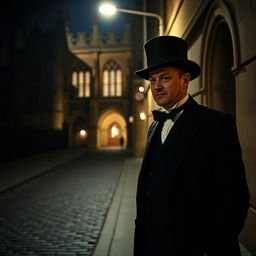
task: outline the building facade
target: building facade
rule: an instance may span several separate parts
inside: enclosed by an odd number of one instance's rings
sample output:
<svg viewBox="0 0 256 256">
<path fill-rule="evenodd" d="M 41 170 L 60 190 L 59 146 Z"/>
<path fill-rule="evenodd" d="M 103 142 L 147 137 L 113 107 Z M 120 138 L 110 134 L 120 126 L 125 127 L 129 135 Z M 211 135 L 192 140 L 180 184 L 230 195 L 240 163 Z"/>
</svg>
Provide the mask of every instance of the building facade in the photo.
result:
<svg viewBox="0 0 256 256">
<path fill-rule="evenodd" d="M 26 155 L 39 153 L 67 146 L 66 135 L 67 131 L 65 126 L 67 113 L 67 103 L 65 95 L 68 87 L 68 78 L 66 75 L 72 63 L 78 61 L 75 56 L 70 53 L 67 48 L 64 21 L 61 15 L 57 20 L 55 29 L 43 30 L 36 25 L 29 32 L 23 28 L 14 28 L 10 27 L 6 36 L 1 42 L 0 47 L 1 51 L 0 58 L 1 84 L 2 91 L 1 98 L 1 109 L 2 113 L 0 119 L 1 141 L 4 151 L 0 158 L 1 161 L 9 160 Z"/>
<path fill-rule="evenodd" d="M 102 34 L 97 23 L 93 23 L 92 34 L 87 36 L 83 31 L 74 36 L 67 25 L 67 40 L 69 49 L 81 62 L 72 67 L 69 74 L 70 80 L 70 94 L 68 119 L 69 135 L 69 146 L 76 146 L 85 145 L 92 148 L 99 148 L 119 145 L 120 136 L 124 137 L 125 147 L 130 147 L 131 135 L 131 129 L 128 117 L 132 116 L 131 98 L 132 82 L 130 75 L 131 71 L 132 55 L 131 30 L 128 22 L 125 26 L 123 34 L 119 36 L 112 32 L 105 35 Z"/>
<path fill-rule="evenodd" d="M 256 254 L 256 162 L 255 154 L 256 150 L 256 104 L 255 100 L 256 90 L 256 79 L 255 75 L 256 63 L 256 38 L 254 34 L 256 22 L 256 1 L 252 0 L 241 1 L 235 0 L 226 1 L 222 0 L 162 0 L 157 4 L 152 5 L 152 1 L 146 1 L 147 5 L 147 10 L 160 13 L 164 18 L 165 22 L 164 29 L 166 35 L 171 35 L 180 37 L 184 39 L 188 42 L 189 51 L 188 54 L 189 58 L 199 63 L 202 69 L 202 75 L 190 83 L 189 92 L 197 102 L 204 105 L 225 111 L 233 115 L 236 121 L 245 164 L 248 183 L 251 195 L 251 205 L 245 225 L 240 238 L 243 245 L 254 255 Z M 147 100 L 145 106 L 147 117 L 147 126 L 151 123 L 152 119 L 151 110 L 157 107 L 151 97 L 150 91 L 147 91 Z M 157 31 L 153 35 L 157 35 Z"/>
<path fill-rule="evenodd" d="M 124 139 L 124 148 L 132 148 L 133 142 L 132 130 L 134 126 L 133 117 L 133 103 L 132 99 L 133 81 L 131 76 L 133 61 L 131 33 L 131 25 L 127 23 L 122 34 L 118 35 L 112 32 L 105 35 L 100 31 L 98 23 L 94 23 L 91 34 L 87 35 L 83 32 L 73 35 L 64 16 L 60 15 L 57 21 L 56 26 L 50 29 L 43 30 L 36 24 L 29 32 L 24 29 L 10 30 L 10 36 L 0 43 L 0 70 L 2 77 L 1 112 L 0 126 L 2 143 L 5 149 L 5 154 L 2 154 L 1 161 L 27 155 L 65 147 L 80 147 L 99 148 L 120 146 L 120 137 Z"/>
</svg>

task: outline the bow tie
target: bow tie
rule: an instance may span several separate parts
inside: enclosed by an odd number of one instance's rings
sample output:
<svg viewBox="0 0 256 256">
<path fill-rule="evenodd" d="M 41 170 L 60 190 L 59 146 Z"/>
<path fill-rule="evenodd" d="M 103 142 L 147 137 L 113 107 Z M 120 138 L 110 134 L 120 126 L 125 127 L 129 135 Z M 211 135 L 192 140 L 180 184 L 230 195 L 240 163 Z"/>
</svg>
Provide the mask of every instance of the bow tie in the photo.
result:
<svg viewBox="0 0 256 256">
<path fill-rule="evenodd" d="M 184 105 L 184 104 L 179 107 L 174 109 L 169 112 L 166 112 L 154 110 L 152 112 L 154 120 L 160 122 L 164 122 L 168 119 L 172 119 L 170 120 L 174 121 L 177 114 L 178 113 L 183 110 L 185 106 Z"/>
</svg>

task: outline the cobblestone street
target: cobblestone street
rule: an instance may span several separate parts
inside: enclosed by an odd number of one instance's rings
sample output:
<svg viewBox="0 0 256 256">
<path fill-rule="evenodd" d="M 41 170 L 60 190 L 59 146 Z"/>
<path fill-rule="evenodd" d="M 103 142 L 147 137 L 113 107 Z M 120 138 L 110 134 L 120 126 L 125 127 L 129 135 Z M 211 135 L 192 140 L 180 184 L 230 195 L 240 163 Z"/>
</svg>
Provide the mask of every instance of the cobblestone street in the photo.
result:
<svg viewBox="0 0 256 256">
<path fill-rule="evenodd" d="M 54 170 L 25 184 L 5 193 L 0 196 L 0 256 L 15 255 L 84 255 L 92 255 L 94 249 L 99 236 L 120 175 L 123 167 L 124 161 L 128 154 L 126 151 L 98 151 L 90 152 L 54 169 Z"/>
</svg>

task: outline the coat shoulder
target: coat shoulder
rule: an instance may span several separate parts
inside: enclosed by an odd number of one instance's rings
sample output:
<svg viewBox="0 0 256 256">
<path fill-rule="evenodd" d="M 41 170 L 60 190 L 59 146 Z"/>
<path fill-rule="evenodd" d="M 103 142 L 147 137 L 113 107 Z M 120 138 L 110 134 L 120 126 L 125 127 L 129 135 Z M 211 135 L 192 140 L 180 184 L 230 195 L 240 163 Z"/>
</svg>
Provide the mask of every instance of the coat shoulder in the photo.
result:
<svg viewBox="0 0 256 256">
<path fill-rule="evenodd" d="M 203 121 L 208 122 L 214 122 L 216 123 L 221 122 L 224 120 L 228 120 L 232 122 L 234 122 L 234 119 L 231 114 L 218 110 L 201 105 L 198 105 L 197 112 L 198 117 L 202 119 Z"/>
</svg>

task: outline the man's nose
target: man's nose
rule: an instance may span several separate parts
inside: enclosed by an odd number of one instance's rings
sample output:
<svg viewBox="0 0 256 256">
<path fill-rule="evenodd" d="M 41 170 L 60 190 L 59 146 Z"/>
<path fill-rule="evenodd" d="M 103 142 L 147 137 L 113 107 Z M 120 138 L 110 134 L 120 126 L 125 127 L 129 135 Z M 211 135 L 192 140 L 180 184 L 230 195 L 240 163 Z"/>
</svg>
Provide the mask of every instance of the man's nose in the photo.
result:
<svg viewBox="0 0 256 256">
<path fill-rule="evenodd" d="M 156 80 L 154 84 L 154 88 L 153 89 L 157 90 L 162 88 L 162 84 L 160 79 L 156 79 Z"/>
</svg>

